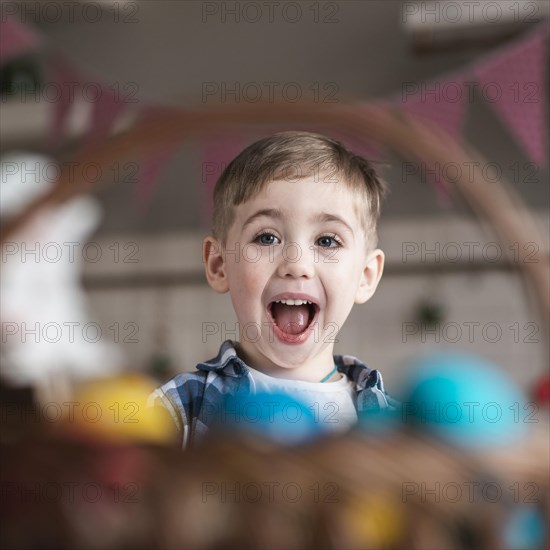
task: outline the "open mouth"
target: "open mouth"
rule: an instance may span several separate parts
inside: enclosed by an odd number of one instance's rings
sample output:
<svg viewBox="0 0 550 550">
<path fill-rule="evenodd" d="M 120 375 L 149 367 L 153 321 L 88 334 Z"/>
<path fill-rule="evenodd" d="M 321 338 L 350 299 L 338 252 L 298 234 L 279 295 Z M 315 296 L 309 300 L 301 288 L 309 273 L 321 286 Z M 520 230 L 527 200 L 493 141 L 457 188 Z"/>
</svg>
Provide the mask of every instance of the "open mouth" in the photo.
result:
<svg viewBox="0 0 550 550">
<path fill-rule="evenodd" d="M 282 299 L 270 303 L 268 309 L 274 324 L 281 332 L 284 336 L 295 337 L 305 333 L 315 320 L 320 309 L 316 303 L 310 301 L 302 300 Z"/>
</svg>

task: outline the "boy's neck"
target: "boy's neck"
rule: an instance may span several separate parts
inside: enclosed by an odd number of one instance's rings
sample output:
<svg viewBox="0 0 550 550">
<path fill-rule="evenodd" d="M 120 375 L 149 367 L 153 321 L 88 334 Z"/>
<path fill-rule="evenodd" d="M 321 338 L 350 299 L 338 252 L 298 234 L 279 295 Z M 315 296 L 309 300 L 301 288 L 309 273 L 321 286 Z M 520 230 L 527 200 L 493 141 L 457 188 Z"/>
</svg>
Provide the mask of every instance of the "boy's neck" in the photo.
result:
<svg viewBox="0 0 550 550">
<path fill-rule="evenodd" d="M 320 382 L 334 369 L 333 349 L 333 345 L 324 349 L 322 355 L 318 355 L 309 362 L 295 367 L 281 367 L 265 357 L 250 343 L 235 342 L 235 348 L 238 356 L 249 366 L 262 373 L 275 378 L 280 378 L 310 382 Z M 335 377 L 333 374 L 328 381 L 332 381 Z"/>
</svg>

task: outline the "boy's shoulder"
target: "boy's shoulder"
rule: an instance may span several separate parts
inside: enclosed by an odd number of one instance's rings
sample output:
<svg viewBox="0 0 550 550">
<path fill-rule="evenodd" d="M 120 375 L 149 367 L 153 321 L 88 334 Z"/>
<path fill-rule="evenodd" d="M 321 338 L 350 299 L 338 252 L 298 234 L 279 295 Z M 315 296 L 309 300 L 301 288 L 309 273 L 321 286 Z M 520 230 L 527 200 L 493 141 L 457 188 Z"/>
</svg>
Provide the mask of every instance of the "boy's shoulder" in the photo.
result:
<svg viewBox="0 0 550 550">
<path fill-rule="evenodd" d="M 222 344 L 217 355 L 213 358 L 197 364 L 195 371 L 178 374 L 158 388 L 152 395 L 151 399 L 160 398 L 170 409 L 172 405 L 178 410 L 183 410 L 190 419 L 194 416 L 192 408 L 196 410 L 198 406 L 214 402 L 226 395 L 249 390 L 248 367 L 238 356 L 235 343 L 230 340 L 226 340 Z M 379 371 L 370 368 L 356 356 L 335 354 L 333 357 L 338 370 L 354 383 L 356 391 L 364 396 L 363 402 L 358 403 L 361 409 L 384 409 L 392 406 L 385 391 L 382 377 Z"/>
<path fill-rule="evenodd" d="M 391 411 L 397 408 L 398 402 L 386 393 L 382 376 L 378 370 L 372 369 L 359 359 L 352 355 L 334 355 L 334 359 L 339 371 L 346 375 L 355 385 L 357 393 L 357 408 L 359 413 L 374 412 L 385 410 Z"/>
<path fill-rule="evenodd" d="M 226 339 L 221 345 L 217 355 L 213 358 L 197 364 L 195 371 L 179 373 L 164 384 L 159 388 L 166 392 L 175 391 L 184 386 L 195 387 L 202 384 L 216 385 L 221 383 L 220 379 L 224 377 L 231 379 L 239 379 L 247 376 L 249 369 L 243 360 L 238 356 L 235 342 Z M 364 362 L 352 355 L 345 355 L 335 354 L 333 357 L 338 370 L 354 382 L 358 390 L 377 386 L 383 389 L 382 377 L 379 371 L 369 368 Z"/>
<path fill-rule="evenodd" d="M 217 404 L 228 394 L 234 394 L 246 388 L 248 382 L 247 375 L 248 369 L 244 363 L 237 355 L 234 344 L 228 339 L 221 346 L 217 356 L 204 362 L 198 363 L 195 371 L 179 373 L 156 389 L 149 397 L 148 406 L 163 405 L 168 409 L 179 428 L 182 429 L 198 416 L 200 411 L 212 405 Z"/>
<path fill-rule="evenodd" d="M 222 344 L 216 357 L 197 364 L 195 371 L 179 373 L 159 387 L 156 392 L 172 396 L 186 402 L 194 397 L 205 393 L 207 387 L 221 391 L 225 384 L 241 385 L 248 372 L 248 367 L 238 356 L 232 340 L 226 340 Z"/>
<path fill-rule="evenodd" d="M 226 340 L 222 344 L 216 357 L 207 361 L 198 363 L 195 371 L 177 374 L 154 391 L 149 397 L 148 406 L 164 406 L 170 413 L 183 436 L 183 447 L 206 432 L 209 426 L 215 419 L 218 412 L 223 409 L 224 400 L 229 396 L 235 396 L 241 393 L 248 394 L 251 388 L 249 367 L 237 356 L 236 345 L 230 340 Z M 357 411 L 363 413 L 395 410 L 399 403 L 386 394 L 381 374 L 376 370 L 371 369 L 364 363 L 352 355 L 333 355 L 338 370 L 354 383 Z"/>
</svg>

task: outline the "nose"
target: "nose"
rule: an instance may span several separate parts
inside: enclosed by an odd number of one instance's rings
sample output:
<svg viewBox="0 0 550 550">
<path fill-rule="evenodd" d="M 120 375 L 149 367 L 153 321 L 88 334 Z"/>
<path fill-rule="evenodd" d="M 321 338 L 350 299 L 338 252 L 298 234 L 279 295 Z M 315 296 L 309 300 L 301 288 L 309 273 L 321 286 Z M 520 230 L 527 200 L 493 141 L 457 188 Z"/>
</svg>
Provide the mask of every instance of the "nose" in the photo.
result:
<svg viewBox="0 0 550 550">
<path fill-rule="evenodd" d="M 315 271 L 313 251 L 300 245 L 295 242 L 290 242 L 283 247 L 279 261 L 278 270 L 278 275 L 285 278 L 287 277 L 298 278 L 302 277 L 310 279 L 314 276 Z"/>
</svg>

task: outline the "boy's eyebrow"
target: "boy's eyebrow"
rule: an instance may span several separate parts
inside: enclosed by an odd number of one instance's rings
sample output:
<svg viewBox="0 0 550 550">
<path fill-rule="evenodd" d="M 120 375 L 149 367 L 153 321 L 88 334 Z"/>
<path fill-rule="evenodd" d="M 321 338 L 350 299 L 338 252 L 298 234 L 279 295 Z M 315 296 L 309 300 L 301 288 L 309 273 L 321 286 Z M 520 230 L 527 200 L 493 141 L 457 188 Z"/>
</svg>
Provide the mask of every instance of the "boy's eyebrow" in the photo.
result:
<svg viewBox="0 0 550 550">
<path fill-rule="evenodd" d="M 343 225 L 353 234 L 353 230 L 347 222 L 337 215 L 324 212 L 315 215 L 311 218 L 312 222 L 317 223 L 336 222 Z M 257 218 L 265 216 L 266 217 L 271 217 L 275 219 L 283 219 L 284 217 L 283 213 L 278 209 L 273 208 L 271 209 L 262 209 L 253 214 L 247 219 L 243 225 L 243 229 Z"/>
<path fill-rule="evenodd" d="M 311 221 L 324 223 L 325 222 L 335 222 L 339 223 L 343 225 L 353 234 L 354 232 L 350 225 L 340 217 L 334 214 L 322 212 L 313 217 Z"/>
<path fill-rule="evenodd" d="M 247 219 L 243 225 L 243 229 L 248 225 L 252 223 L 256 218 L 265 216 L 266 217 L 271 217 L 277 219 L 281 219 L 284 217 L 282 213 L 279 209 L 273 209 L 264 209 L 260 210 L 253 214 Z"/>
</svg>

